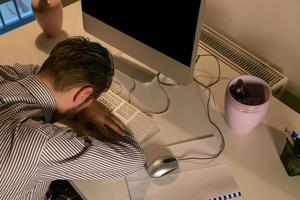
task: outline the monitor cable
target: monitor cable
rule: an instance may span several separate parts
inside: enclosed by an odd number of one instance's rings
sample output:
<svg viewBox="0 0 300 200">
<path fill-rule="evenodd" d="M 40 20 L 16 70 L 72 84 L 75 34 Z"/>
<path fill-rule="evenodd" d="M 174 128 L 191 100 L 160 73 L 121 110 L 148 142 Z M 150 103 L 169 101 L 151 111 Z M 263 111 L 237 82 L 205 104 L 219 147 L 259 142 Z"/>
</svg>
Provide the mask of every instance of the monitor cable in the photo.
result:
<svg viewBox="0 0 300 200">
<path fill-rule="evenodd" d="M 200 57 L 203 56 L 213 56 L 215 59 L 217 63 L 218 69 L 218 74 L 217 79 L 213 82 L 207 85 L 197 80 L 195 77 L 193 78 L 194 82 L 195 82 L 202 87 L 208 90 L 208 98 L 206 106 L 208 118 L 210 123 L 216 128 L 221 138 L 221 142 L 220 147 L 218 152 L 210 156 L 206 157 L 194 157 L 180 158 L 176 158 L 177 161 L 192 160 L 206 160 L 216 158 L 222 153 L 225 147 L 225 141 L 224 136 L 221 130 L 211 118 L 210 110 L 209 107 L 210 103 L 211 95 L 212 92 L 210 87 L 214 85 L 219 82 L 221 76 L 221 72 L 220 65 L 218 58 L 216 56 L 209 54 L 200 55 L 202 54 L 198 55 L 196 59 L 196 63 L 197 63 Z"/>
</svg>

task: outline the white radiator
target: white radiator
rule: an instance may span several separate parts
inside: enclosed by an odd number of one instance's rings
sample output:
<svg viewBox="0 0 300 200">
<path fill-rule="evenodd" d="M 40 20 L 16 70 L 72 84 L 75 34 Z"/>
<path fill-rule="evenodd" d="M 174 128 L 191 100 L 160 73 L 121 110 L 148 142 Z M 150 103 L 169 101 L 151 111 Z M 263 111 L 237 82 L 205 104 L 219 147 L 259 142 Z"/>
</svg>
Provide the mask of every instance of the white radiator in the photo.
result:
<svg viewBox="0 0 300 200">
<path fill-rule="evenodd" d="M 201 28 L 200 41 L 199 41 L 202 47 L 209 52 L 215 55 L 225 63 L 236 71 L 241 74 L 249 74 L 260 78 L 267 82 L 272 90 L 273 96 L 280 98 L 286 87 L 288 80 L 286 76 L 272 68 L 271 65 L 263 61 L 223 36 L 203 23 Z"/>
</svg>

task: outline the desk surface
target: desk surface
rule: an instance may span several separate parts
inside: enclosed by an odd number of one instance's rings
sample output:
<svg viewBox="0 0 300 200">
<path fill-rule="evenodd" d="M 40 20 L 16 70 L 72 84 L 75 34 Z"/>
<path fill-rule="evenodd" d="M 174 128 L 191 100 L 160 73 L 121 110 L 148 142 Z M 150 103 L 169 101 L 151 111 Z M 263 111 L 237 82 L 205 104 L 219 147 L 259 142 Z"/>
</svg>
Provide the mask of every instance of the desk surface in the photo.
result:
<svg viewBox="0 0 300 200">
<path fill-rule="evenodd" d="M 300 176 L 294 177 L 289 177 L 286 173 L 280 161 L 279 156 L 283 146 L 284 138 L 281 132 L 285 126 L 295 130 L 300 130 L 300 116 L 295 112 L 273 97 L 268 113 L 263 120 L 263 121 L 254 131 L 247 135 L 242 136 L 234 134 L 227 126 L 223 117 L 224 93 L 225 87 L 229 79 L 237 75 L 237 73 L 220 61 L 221 65 L 221 81 L 212 87 L 214 102 L 211 103 L 216 112 L 212 112 L 212 118 L 222 130 L 224 134 L 226 142 L 226 147 L 224 152 L 224 156 L 229 166 L 231 173 L 237 182 L 246 199 L 276 199 L 280 200 L 299 199 L 300 195 L 299 184 L 300 186 Z M 12 64 L 16 62 L 25 64 L 30 63 L 42 64 L 47 55 L 56 42 L 68 36 L 81 35 L 87 36 L 93 40 L 99 40 L 83 31 L 82 24 L 80 1 L 73 4 L 64 8 L 64 26 L 65 34 L 58 38 L 49 40 L 44 37 L 37 23 L 33 22 L 7 34 L 0 37 L 1 64 Z M 82 194 L 89 200 L 96 199 L 100 196 L 104 199 L 129 199 L 128 193 L 124 179 L 119 179 L 108 181 L 73 181 L 72 183 L 78 190 Z M 203 70 L 209 73 L 213 76 L 217 74 L 215 61 L 210 56 L 199 60 L 198 66 Z M 103 44 L 111 49 L 114 54 L 116 50 L 105 44 Z M 204 49 L 200 49 L 201 53 L 206 53 Z"/>
</svg>

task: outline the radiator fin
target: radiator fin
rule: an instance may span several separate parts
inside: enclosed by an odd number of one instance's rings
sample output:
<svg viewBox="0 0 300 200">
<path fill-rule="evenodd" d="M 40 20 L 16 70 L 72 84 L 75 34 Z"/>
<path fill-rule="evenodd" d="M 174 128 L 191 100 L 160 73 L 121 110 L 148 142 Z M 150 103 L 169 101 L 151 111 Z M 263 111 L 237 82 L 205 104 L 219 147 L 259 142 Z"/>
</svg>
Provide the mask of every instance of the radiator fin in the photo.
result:
<svg viewBox="0 0 300 200">
<path fill-rule="evenodd" d="M 201 28 L 200 40 L 200 44 L 217 54 L 226 62 L 230 64 L 229 66 L 233 68 L 242 74 L 249 74 L 260 78 L 267 82 L 269 85 L 271 87 L 285 77 L 275 70 L 268 64 L 263 61 L 240 47 L 231 41 L 221 35 L 207 26 L 207 25 L 203 24 Z"/>
</svg>

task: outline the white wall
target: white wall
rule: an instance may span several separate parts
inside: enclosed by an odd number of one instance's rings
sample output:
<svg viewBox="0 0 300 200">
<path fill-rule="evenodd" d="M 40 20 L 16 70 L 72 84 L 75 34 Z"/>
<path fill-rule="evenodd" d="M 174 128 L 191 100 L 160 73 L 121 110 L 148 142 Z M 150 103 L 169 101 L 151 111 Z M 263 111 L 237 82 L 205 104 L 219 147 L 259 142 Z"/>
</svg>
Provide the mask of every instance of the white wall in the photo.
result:
<svg viewBox="0 0 300 200">
<path fill-rule="evenodd" d="M 282 73 L 289 77 L 288 90 L 300 99 L 300 0 L 207 0 L 204 18 L 204 22 L 208 25 L 226 36 L 230 39 L 246 49 L 262 58 L 270 63 L 275 64 Z"/>
</svg>

